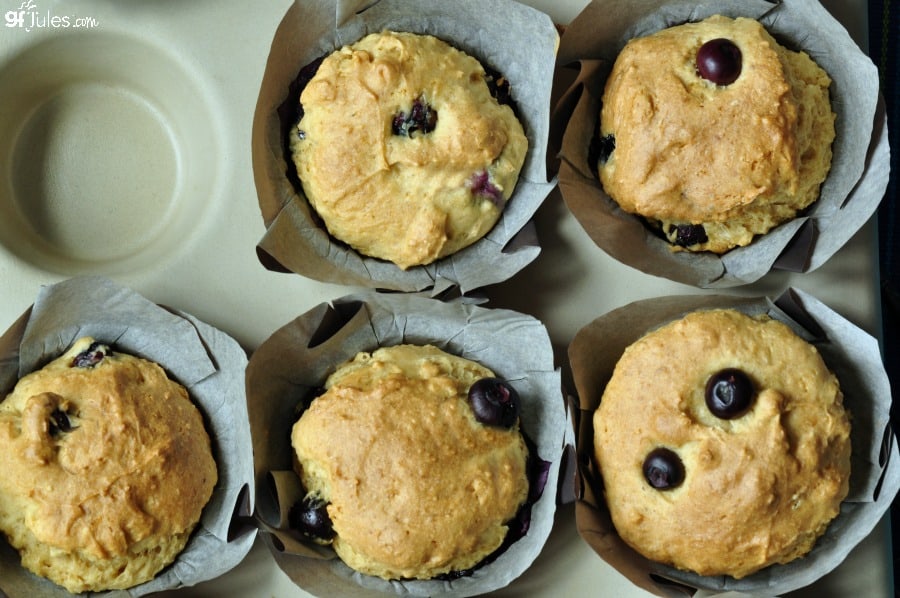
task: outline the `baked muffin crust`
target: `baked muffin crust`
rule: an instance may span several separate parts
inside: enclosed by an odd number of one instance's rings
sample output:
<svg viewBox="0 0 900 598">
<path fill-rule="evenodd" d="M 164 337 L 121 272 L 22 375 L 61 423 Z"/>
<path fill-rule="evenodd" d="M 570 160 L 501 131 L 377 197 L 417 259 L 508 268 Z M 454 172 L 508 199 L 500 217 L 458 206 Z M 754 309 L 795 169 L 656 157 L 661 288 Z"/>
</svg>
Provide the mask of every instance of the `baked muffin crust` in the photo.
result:
<svg viewBox="0 0 900 598">
<path fill-rule="evenodd" d="M 200 412 L 190 400 L 184 387 L 168 378 L 157 364 L 96 345 L 91 338 L 83 338 L 47 366 L 20 379 L 12 393 L 0 404 L 0 448 L 7 471 L 0 478 L 0 528 L 20 553 L 23 566 L 74 593 L 128 588 L 151 579 L 182 551 L 217 481 L 217 469 Z"/>
<path fill-rule="evenodd" d="M 774 563 L 787 563 L 807 553 L 838 512 L 848 490 L 850 463 L 849 418 L 842 405 L 842 394 L 836 377 L 830 372 L 816 349 L 780 322 L 764 317 L 752 318 L 733 310 L 697 311 L 651 332 L 627 348 L 616 367 L 593 418 L 595 458 L 602 475 L 605 497 L 615 528 L 623 540 L 649 559 L 704 575 L 730 575 L 739 579 Z M 706 405 L 705 388 L 710 377 L 726 368 L 738 368 L 751 379 L 756 394 L 748 411 L 729 420 L 714 415 Z M 672 450 L 683 464 L 683 482 L 668 489 L 653 488 L 645 477 L 642 466 L 650 452 L 660 448 Z"/>
<path fill-rule="evenodd" d="M 332 235 L 363 254 L 391 261 L 403 268 L 432 263 L 477 241 L 493 227 L 514 190 L 529 143 L 512 109 L 492 97 L 484 68 L 476 59 L 432 36 L 387 31 L 370 35 L 327 56 L 300 95 L 302 117 L 291 133 L 291 152 L 305 195 Z"/>
<path fill-rule="evenodd" d="M 620 54 L 606 83 L 601 114 L 601 137 L 614 138 L 615 148 L 598 167 L 604 190 L 626 211 L 645 217 L 672 242 L 673 248 L 722 253 L 732 248 L 749 244 L 755 237 L 788 220 L 815 201 L 830 168 L 835 130 L 829 95 L 830 78 L 807 54 L 782 47 L 757 20 L 716 15 L 703 21 L 676 26 L 630 41 Z M 696 66 L 697 52 L 705 42 L 722 38 L 730 40 L 739 48 L 742 59 L 741 75 L 731 84 L 718 85 L 701 77 Z M 678 226 L 696 234 L 679 235 Z"/>
<path fill-rule="evenodd" d="M 507 525 L 528 497 L 527 449 L 517 425 L 509 429 L 482 425 L 476 420 L 465 399 L 469 387 L 478 379 L 493 376 L 488 369 L 472 361 L 448 354 L 432 346 L 399 345 L 361 354 L 340 368 L 326 381 L 326 393 L 316 398 L 295 425 L 291 437 L 305 489 L 325 502 L 336 534 L 332 545 L 342 560 L 355 570 L 387 579 L 430 579 L 447 572 L 471 569 L 501 545 L 507 533 Z"/>
</svg>

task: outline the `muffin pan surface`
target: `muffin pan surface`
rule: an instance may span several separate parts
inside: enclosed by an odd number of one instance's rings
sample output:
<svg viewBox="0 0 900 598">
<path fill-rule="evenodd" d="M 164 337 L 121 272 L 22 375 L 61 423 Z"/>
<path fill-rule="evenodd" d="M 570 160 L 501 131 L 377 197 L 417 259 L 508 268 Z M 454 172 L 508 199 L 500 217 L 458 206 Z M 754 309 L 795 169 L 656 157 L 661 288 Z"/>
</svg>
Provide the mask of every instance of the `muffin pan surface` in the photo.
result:
<svg viewBox="0 0 900 598">
<path fill-rule="evenodd" d="M 0 296 L 0 328 L 7 329 L 33 303 L 41 287 L 84 273 L 105 274 L 157 303 L 172 306 L 228 333 L 250 353 L 283 324 L 317 305 L 349 294 L 353 288 L 262 268 L 254 249 L 265 230 L 258 207 L 250 152 L 252 120 L 273 35 L 293 1 L 282 0 L 250 5 L 246 2 L 201 0 L 172 6 L 162 0 L 133 3 L 33 1 L 8 3 L 4 10 L 17 13 L 0 31 L 0 226 L 0 272 L 5 283 Z M 534 316 L 547 327 L 564 383 L 573 393 L 565 349 L 578 330 L 598 316 L 638 299 L 698 292 L 696 288 L 636 270 L 607 255 L 587 235 L 554 188 L 533 219 L 541 251 L 533 261 L 509 279 L 482 289 L 488 307 L 507 308 Z M 736 296 L 776 295 L 787 286 L 802 288 L 868 332 L 879 329 L 874 228 L 870 221 L 825 263 L 805 275 L 778 270 L 734 291 Z M 572 503 L 559 506 L 548 542 L 534 564 L 507 587 L 491 594 L 499 596 L 615 595 L 634 598 L 650 596 L 597 556 L 577 534 Z M 891 585 L 888 525 L 883 521 L 831 575 L 789 595 L 886 595 Z M 221 577 L 165 595 L 189 597 L 268 595 L 286 598 L 310 596 L 280 570 L 265 546 L 258 540 L 245 559 Z M 824 2 L 862 46 L 866 29 L 864 2 Z M 588 2 L 531 0 L 525 3 L 547 13 L 555 23 L 568 24 Z M 52 26 L 51 16 L 68 17 L 69 26 Z"/>
</svg>

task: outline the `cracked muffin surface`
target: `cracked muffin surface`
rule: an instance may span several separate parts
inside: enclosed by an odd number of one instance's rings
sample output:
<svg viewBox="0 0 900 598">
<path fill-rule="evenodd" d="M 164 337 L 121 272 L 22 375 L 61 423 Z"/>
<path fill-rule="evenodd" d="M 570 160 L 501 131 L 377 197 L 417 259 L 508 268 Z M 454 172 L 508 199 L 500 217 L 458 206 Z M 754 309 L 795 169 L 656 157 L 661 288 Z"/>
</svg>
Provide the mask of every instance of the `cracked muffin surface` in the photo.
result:
<svg viewBox="0 0 900 598">
<path fill-rule="evenodd" d="M 19 552 L 23 566 L 74 593 L 128 588 L 150 580 L 183 550 L 217 482 L 217 468 L 202 417 L 183 386 L 170 379 L 158 364 L 120 352 L 87 337 L 77 340 L 68 351 L 39 370 L 22 377 L 0 406 L 0 447 L 7 471 L 0 479 L 0 529 Z"/>
<path fill-rule="evenodd" d="M 595 458 L 602 477 L 603 491 L 615 528 L 624 541 L 649 559 L 704 575 L 730 575 L 739 579 L 774 563 L 787 563 L 807 553 L 837 514 L 849 488 L 850 456 L 850 426 L 838 380 L 825 364 L 817 350 L 782 323 L 764 316 L 754 318 L 733 310 L 698 311 L 650 332 L 627 348 L 617 364 L 593 418 Z"/>
<path fill-rule="evenodd" d="M 340 558 L 354 570 L 388 579 L 431 579 L 440 575 L 472 569 L 501 546 L 509 530 L 508 525 L 528 498 L 527 449 L 517 420 L 489 426 L 478 419 L 467 401 L 470 387 L 494 376 L 488 368 L 431 346 L 399 345 L 362 353 L 337 369 L 327 381 L 325 393 L 314 399 L 293 428 L 291 438 L 304 488 L 317 504 L 324 505 L 334 533 L 330 541 Z"/>
<path fill-rule="evenodd" d="M 290 130 L 290 150 L 304 193 L 332 236 L 368 256 L 391 261 L 404 269 L 429 263 L 456 252 L 483 237 L 493 227 L 514 190 L 526 156 L 529 139 L 507 100 L 508 83 L 500 76 L 486 70 L 479 61 L 434 36 L 386 31 L 372 34 L 323 58 L 300 95 L 300 121 Z"/>
<path fill-rule="evenodd" d="M 830 77 L 806 53 L 793 51 L 779 44 L 758 21 L 747 18 L 734 19 L 717 15 L 699 22 L 679 25 L 630 41 L 618 56 L 605 87 L 600 118 L 600 158 L 597 169 L 604 189 L 625 211 L 642 216 L 678 250 L 724 252 L 750 243 L 755 237 L 792 218 L 815 201 L 831 167 L 835 116 L 830 103 Z"/>
</svg>

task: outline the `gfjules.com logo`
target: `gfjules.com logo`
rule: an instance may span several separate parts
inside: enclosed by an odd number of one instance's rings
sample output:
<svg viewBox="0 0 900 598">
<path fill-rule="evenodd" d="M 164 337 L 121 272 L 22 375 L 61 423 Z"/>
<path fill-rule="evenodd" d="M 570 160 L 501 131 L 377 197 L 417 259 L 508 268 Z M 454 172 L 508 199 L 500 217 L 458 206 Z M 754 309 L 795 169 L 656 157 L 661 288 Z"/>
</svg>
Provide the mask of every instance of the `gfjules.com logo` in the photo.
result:
<svg viewBox="0 0 900 598">
<path fill-rule="evenodd" d="M 34 0 L 24 0 L 17 10 L 10 10 L 5 13 L 5 25 L 9 28 L 19 28 L 28 31 L 36 29 L 85 28 L 94 28 L 100 25 L 97 19 L 89 16 L 61 15 L 55 14 L 49 10 L 39 10 Z"/>
</svg>

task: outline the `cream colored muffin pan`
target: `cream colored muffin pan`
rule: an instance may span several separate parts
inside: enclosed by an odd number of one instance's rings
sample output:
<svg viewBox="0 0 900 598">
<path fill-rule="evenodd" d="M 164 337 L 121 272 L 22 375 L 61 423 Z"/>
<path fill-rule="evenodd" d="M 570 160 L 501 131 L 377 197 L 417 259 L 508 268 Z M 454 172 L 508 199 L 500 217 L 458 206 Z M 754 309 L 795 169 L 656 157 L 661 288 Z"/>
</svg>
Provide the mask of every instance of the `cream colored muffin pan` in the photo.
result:
<svg viewBox="0 0 900 598">
<path fill-rule="evenodd" d="M 252 350 L 281 325 L 319 303 L 348 294 L 352 289 L 265 270 L 256 259 L 255 246 L 264 230 L 255 195 L 250 155 L 251 121 L 271 39 L 291 0 L 254 3 L 223 0 L 112 2 L 100 1 L 6 0 L 0 32 L 0 328 L 5 329 L 33 302 L 40 286 L 85 273 L 105 274 L 159 303 L 181 309 L 222 330 Z M 636 299 L 672 294 L 698 293 L 697 289 L 641 273 L 610 258 L 587 237 L 554 190 L 538 213 L 536 224 L 543 251 L 535 261 L 509 281 L 487 289 L 489 306 L 510 308 L 536 316 L 547 325 L 562 367 L 566 346 L 579 328 L 603 313 Z M 870 222 L 823 267 L 804 275 L 773 272 L 760 281 L 733 291 L 742 295 L 776 295 L 789 285 L 808 291 L 862 328 L 878 333 L 875 231 Z M 533 567 L 498 596 L 647 596 L 593 553 L 576 533 L 572 505 L 561 506 L 551 538 Z M 889 531 L 886 521 L 853 551 L 843 566 L 795 596 L 844 595 L 887 596 L 892 586 Z M 281 572 L 259 540 L 245 561 L 220 579 L 172 593 L 183 597 L 308 596 Z M 825 2 L 865 48 L 866 4 L 861 0 Z M 586 0 L 530 0 L 559 23 L 567 23 L 581 11 Z"/>
</svg>

